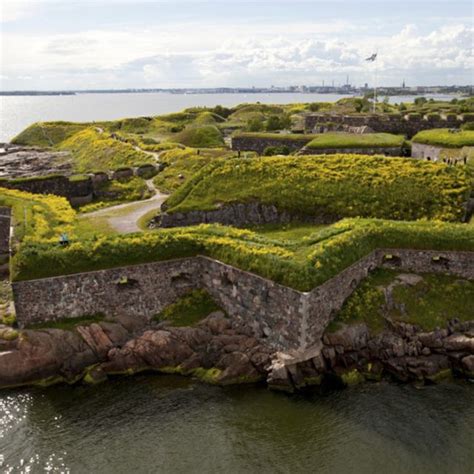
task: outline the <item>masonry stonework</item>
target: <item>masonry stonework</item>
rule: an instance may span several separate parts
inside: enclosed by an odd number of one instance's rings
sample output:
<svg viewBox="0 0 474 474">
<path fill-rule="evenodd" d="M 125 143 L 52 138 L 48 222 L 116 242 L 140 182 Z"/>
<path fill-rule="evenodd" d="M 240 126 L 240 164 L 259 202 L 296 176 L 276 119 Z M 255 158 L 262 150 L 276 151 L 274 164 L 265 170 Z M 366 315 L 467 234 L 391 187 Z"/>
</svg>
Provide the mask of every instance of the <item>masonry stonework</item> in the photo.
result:
<svg viewBox="0 0 474 474">
<path fill-rule="evenodd" d="M 474 120 L 474 117 L 467 115 L 448 115 L 445 117 L 434 115 L 419 116 L 394 114 L 372 115 L 350 115 L 317 113 L 312 113 L 305 116 L 305 124 L 304 128 L 307 133 L 312 133 L 313 131 L 325 126 L 327 131 L 336 130 L 341 126 L 352 127 L 365 127 L 366 131 L 391 133 L 396 134 L 403 134 L 410 138 L 420 131 L 429 129 L 440 128 L 458 128 L 463 124 L 468 122 Z"/>
<path fill-rule="evenodd" d="M 158 227 L 166 228 L 187 226 L 205 223 L 219 223 L 225 225 L 231 225 L 235 227 L 244 227 L 250 225 L 277 224 L 284 224 L 295 221 L 317 224 L 329 224 L 339 220 L 342 216 L 331 215 L 322 211 L 317 215 L 313 216 L 301 214 L 290 213 L 284 210 L 280 210 L 274 205 L 267 205 L 256 202 L 248 203 L 233 203 L 224 205 L 217 209 L 208 211 L 195 210 L 197 211 L 167 213 L 163 212 L 154 219 L 154 224 Z"/>
<path fill-rule="evenodd" d="M 390 268 L 419 273 L 428 272 L 449 274 L 474 280 L 474 252 L 448 252 L 395 249 L 381 249 L 373 252 L 352 265 L 328 281 L 309 292 L 300 292 L 256 275 L 202 256 L 28 281 L 14 282 L 13 289 L 18 323 L 22 326 L 44 321 L 102 313 L 112 315 L 125 314 L 150 318 L 182 295 L 193 289 L 201 288 L 206 289 L 228 314 L 236 325 L 242 324 L 251 327 L 257 336 L 267 338 L 269 344 L 277 349 L 287 351 L 310 348 L 318 343 L 326 326 L 335 316 L 345 301 L 369 272 L 378 267 Z"/>
</svg>

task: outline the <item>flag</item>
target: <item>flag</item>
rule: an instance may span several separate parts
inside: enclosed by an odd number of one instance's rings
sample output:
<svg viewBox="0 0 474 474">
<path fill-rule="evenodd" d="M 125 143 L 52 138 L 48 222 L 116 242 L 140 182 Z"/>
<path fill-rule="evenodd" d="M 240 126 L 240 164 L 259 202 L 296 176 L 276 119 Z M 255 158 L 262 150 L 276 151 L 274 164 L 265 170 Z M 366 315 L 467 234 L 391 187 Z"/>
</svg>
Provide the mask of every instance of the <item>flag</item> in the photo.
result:
<svg viewBox="0 0 474 474">
<path fill-rule="evenodd" d="M 375 61 L 377 57 L 377 53 L 375 53 L 373 54 L 369 57 L 364 60 L 368 61 L 372 61 L 371 62 Z"/>
</svg>

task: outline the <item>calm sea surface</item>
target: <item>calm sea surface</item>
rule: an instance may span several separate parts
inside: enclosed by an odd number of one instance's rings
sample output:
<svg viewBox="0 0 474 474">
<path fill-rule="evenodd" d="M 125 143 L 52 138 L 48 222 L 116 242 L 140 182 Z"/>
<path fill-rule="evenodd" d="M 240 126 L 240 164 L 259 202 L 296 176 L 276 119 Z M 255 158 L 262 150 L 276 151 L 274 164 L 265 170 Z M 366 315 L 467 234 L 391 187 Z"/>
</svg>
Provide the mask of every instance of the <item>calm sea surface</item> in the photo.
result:
<svg viewBox="0 0 474 474">
<path fill-rule="evenodd" d="M 389 384 L 369 384 L 337 392 L 306 395 L 287 395 L 253 387 L 220 388 L 173 376 L 142 375 L 130 378 L 119 378 L 95 387 L 77 386 L 58 386 L 47 389 L 0 392 L 0 472 L 145 473 L 361 473 L 472 474 L 474 469 L 474 386 L 465 382 L 419 388 Z"/>
<path fill-rule="evenodd" d="M 71 96 L 0 96 L 0 142 L 7 142 L 33 122 L 57 120 L 78 121 L 107 120 L 139 116 L 148 116 L 180 111 L 187 107 L 198 106 L 214 106 L 219 104 L 225 106 L 232 106 L 246 102 L 277 103 L 311 102 L 324 101 L 334 101 L 346 96 L 331 94 L 276 93 L 270 94 L 183 94 L 158 93 L 125 93 L 121 94 L 79 94 Z M 391 102 L 413 102 L 414 96 L 398 97 L 390 98 Z M 450 99 L 455 96 L 438 96 L 433 97 Z"/>
</svg>

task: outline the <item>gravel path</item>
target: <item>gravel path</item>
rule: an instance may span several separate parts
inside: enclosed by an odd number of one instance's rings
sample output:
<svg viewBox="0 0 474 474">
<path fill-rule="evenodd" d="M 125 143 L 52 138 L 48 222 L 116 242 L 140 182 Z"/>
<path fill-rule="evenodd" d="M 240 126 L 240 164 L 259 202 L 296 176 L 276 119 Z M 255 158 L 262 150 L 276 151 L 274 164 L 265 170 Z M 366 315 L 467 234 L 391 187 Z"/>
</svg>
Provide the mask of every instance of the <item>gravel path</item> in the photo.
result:
<svg viewBox="0 0 474 474">
<path fill-rule="evenodd" d="M 141 231 L 137 222 L 141 217 L 150 211 L 160 209 L 161 205 L 169 195 L 160 193 L 153 184 L 153 180 L 151 179 L 146 181 L 148 188 L 155 193 L 151 198 L 144 200 L 131 202 L 118 205 L 81 215 L 85 218 L 96 217 L 105 218 L 110 226 L 115 230 L 121 233 L 129 233 Z"/>
</svg>

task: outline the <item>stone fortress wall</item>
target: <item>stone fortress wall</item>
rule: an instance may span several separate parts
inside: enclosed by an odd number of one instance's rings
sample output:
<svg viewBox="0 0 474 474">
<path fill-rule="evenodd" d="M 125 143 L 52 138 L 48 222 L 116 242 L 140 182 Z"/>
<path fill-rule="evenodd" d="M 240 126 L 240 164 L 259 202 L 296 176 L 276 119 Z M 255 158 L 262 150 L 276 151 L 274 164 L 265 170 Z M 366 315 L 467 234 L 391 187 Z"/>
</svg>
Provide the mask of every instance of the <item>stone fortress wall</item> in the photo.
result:
<svg viewBox="0 0 474 474">
<path fill-rule="evenodd" d="M 352 154 L 392 156 L 400 157 L 403 153 L 401 145 L 398 147 L 370 147 L 348 148 L 310 148 L 304 147 L 296 154 L 301 155 L 310 155 L 333 154 Z"/>
<path fill-rule="evenodd" d="M 11 208 L 2 206 L 0 208 L 0 260 L 1 260 L 9 255 L 10 236 L 11 216 Z"/>
<path fill-rule="evenodd" d="M 237 151 L 254 151 L 261 155 L 267 147 L 286 146 L 290 152 L 294 152 L 298 151 L 308 143 L 314 137 L 307 135 L 301 135 L 301 138 L 289 137 L 285 137 L 285 133 L 278 137 L 266 137 L 262 135 L 255 134 L 254 136 L 243 134 L 231 137 L 231 149 Z"/>
<path fill-rule="evenodd" d="M 412 138 L 419 131 L 438 128 L 458 128 L 465 123 L 474 121 L 474 116 L 471 114 L 459 115 L 449 114 L 444 117 L 437 114 L 428 115 L 412 114 L 403 115 L 399 114 L 367 115 L 350 115 L 319 113 L 312 113 L 305 116 L 304 128 L 306 133 L 312 133 L 320 127 L 330 130 L 337 130 L 337 126 L 355 127 L 363 129 L 369 132 L 381 132 L 406 135 L 408 138 Z"/>
<path fill-rule="evenodd" d="M 375 250 L 331 279 L 309 292 L 300 292 L 256 275 L 206 257 L 201 256 L 34 280 L 13 282 L 13 291 L 18 323 L 23 326 L 33 323 L 102 313 L 152 317 L 185 293 L 193 289 L 202 288 L 207 290 L 233 320 L 235 325 L 244 324 L 252 328 L 257 336 L 266 338 L 271 346 L 279 350 L 292 351 L 309 348 L 318 343 L 327 324 L 332 320 L 347 298 L 368 273 L 378 267 L 391 268 L 420 273 L 426 272 L 445 273 L 474 280 L 474 252 L 447 252 L 392 249 Z"/>
<path fill-rule="evenodd" d="M 342 217 L 321 212 L 319 215 L 309 215 L 302 213 L 298 214 L 279 209 L 273 204 L 263 204 L 256 201 L 245 203 L 230 203 L 222 206 L 217 209 L 206 211 L 198 210 L 186 212 L 177 212 L 171 213 L 163 212 L 155 217 L 152 221 L 152 227 L 160 227 L 165 228 L 190 226 L 204 223 L 208 224 L 217 223 L 224 225 L 230 225 L 234 227 L 245 227 L 249 225 L 278 224 L 286 224 L 292 222 L 302 222 L 316 224 L 330 224 L 335 222 Z"/>
<path fill-rule="evenodd" d="M 19 190 L 29 192 L 35 194 L 53 194 L 67 198 L 73 206 L 87 204 L 97 197 L 101 197 L 102 193 L 101 187 L 104 183 L 115 180 L 120 180 L 129 179 L 135 176 L 142 177 L 148 176 L 157 172 L 159 167 L 151 164 L 147 164 L 134 168 L 122 168 L 108 173 L 102 172 L 92 173 L 86 174 L 77 179 L 72 179 L 67 175 L 59 175 L 41 176 L 30 178 L 7 180 L 9 179 L 0 179 L 0 187 Z"/>
</svg>

